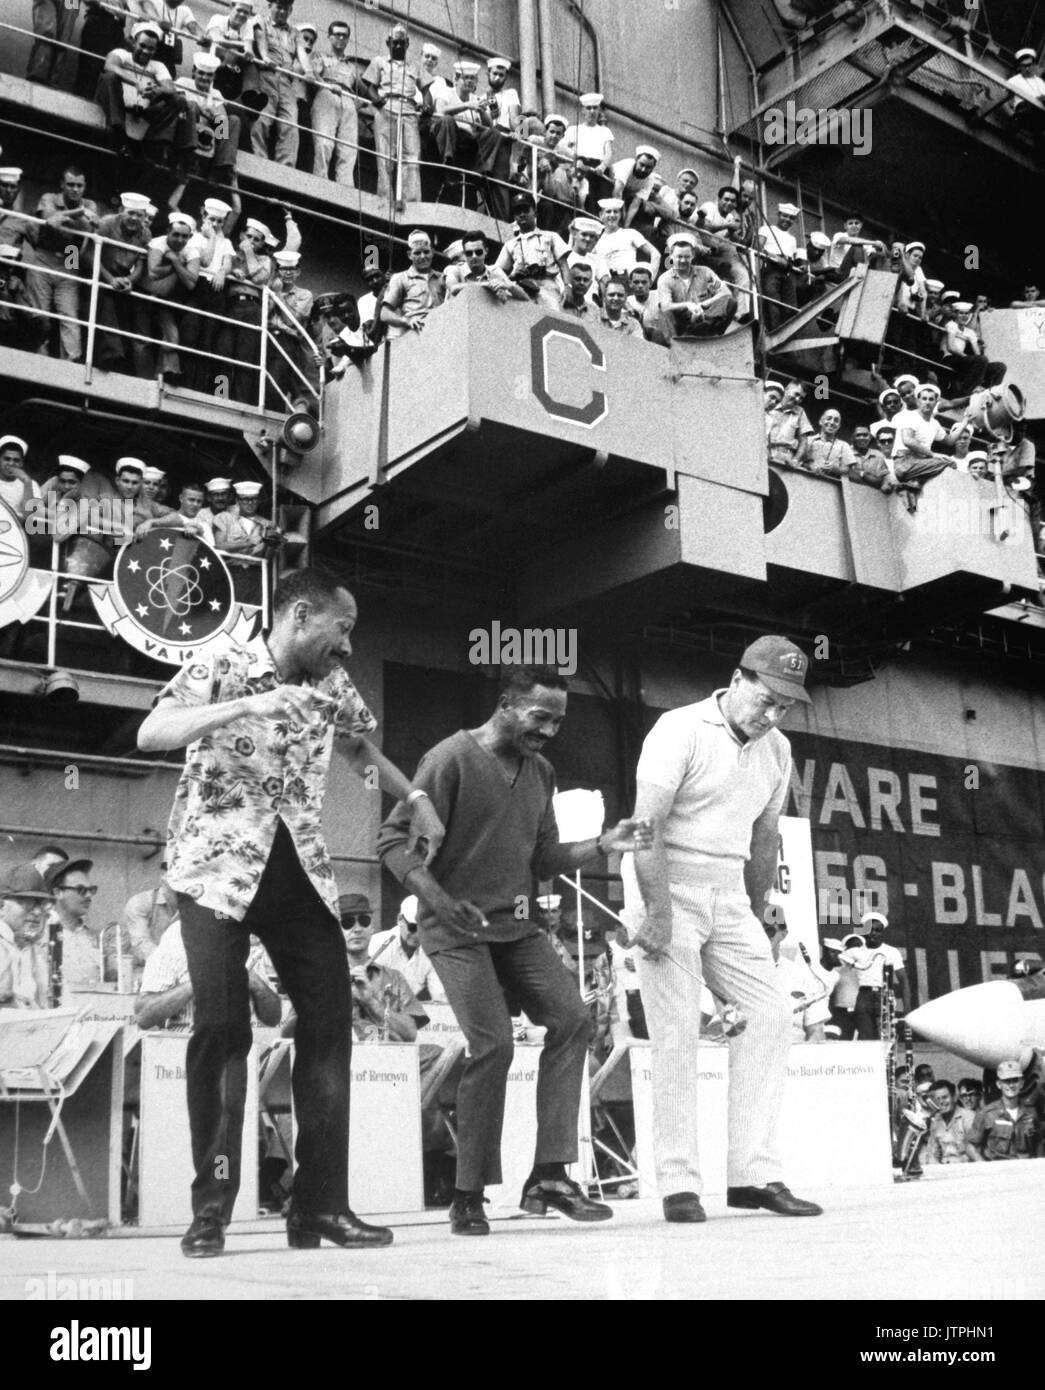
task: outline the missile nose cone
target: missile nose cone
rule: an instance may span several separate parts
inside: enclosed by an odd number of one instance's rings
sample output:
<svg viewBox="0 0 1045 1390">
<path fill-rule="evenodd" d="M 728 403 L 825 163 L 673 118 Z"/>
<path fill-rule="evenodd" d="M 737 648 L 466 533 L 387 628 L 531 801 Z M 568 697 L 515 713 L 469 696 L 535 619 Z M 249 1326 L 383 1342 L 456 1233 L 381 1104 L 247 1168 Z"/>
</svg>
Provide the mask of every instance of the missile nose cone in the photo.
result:
<svg viewBox="0 0 1045 1390">
<path fill-rule="evenodd" d="M 1029 1006 L 1015 982 L 995 981 L 968 987 L 930 1001 L 911 1011 L 907 1020 L 912 1028 L 925 1039 L 983 1066 L 994 1066 L 1008 1058 L 1019 1058 L 1030 1044 L 1035 1021 L 1028 1017 Z"/>
</svg>

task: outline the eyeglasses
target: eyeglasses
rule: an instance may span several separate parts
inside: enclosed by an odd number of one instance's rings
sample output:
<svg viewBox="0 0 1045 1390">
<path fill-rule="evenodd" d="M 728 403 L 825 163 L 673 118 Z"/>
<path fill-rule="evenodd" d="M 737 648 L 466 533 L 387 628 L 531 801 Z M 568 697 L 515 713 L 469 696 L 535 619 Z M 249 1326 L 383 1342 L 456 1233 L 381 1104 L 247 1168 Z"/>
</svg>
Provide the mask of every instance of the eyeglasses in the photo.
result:
<svg viewBox="0 0 1045 1390">
<path fill-rule="evenodd" d="M 98 885 L 62 885 L 58 891 L 70 891 L 75 892 L 84 897 L 92 898 L 98 893 Z"/>
<path fill-rule="evenodd" d="M 372 917 L 370 913 L 360 913 L 358 914 L 345 914 L 340 918 L 343 927 L 351 928 L 357 923 L 363 927 L 367 927 L 371 925 Z"/>
</svg>

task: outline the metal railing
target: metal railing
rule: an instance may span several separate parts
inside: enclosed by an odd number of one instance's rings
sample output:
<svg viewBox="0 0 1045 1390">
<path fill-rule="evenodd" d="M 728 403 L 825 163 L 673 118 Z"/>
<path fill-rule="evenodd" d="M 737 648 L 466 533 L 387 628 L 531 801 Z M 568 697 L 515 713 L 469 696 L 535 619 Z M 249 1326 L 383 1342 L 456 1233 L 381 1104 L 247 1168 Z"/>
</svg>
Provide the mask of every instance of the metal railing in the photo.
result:
<svg viewBox="0 0 1045 1390">
<path fill-rule="evenodd" d="M 12 263 L 12 273 L 75 285 L 79 302 L 87 298 L 86 314 L 71 314 L 26 303 L 8 306 L 25 320 L 27 347 L 40 337 L 37 319 L 61 325 L 75 324 L 86 344 L 82 359 L 85 385 L 92 385 L 95 373 L 103 369 L 97 362 L 100 335 L 158 352 L 160 365 L 165 352 L 177 352 L 195 360 L 222 365 L 227 370 L 219 374 L 228 386 L 237 373 L 257 377 L 256 387 L 246 399 L 233 398 L 222 389 L 205 393 L 217 402 L 264 414 L 293 409 L 302 400 L 322 423 L 322 390 L 278 339 L 289 334 L 297 340 L 301 354 L 320 362 L 322 351 L 275 291 L 267 285 L 257 287 L 230 274 L 225 283 L 233 295 L 238 285 L 258 295 L 260 323 L 255 324 L 201 308 L 183 298 L 163 298 L 139 290 L 115 291 L 102 278 L 102 253 L 105 246 L 118 248 L 125 256 L 132 251 L 145 261 L 149 247 L 137 242 L 124 242 L 92 231 L 61 231 L 81 261 L 81 274 L 37 261 L 31 238 L 25 237 L 35 259 Z M 258 340 L 247 362 L 184 341 L 179 322 L 187 318 L 203 333 L 226 332 L 233 338 L 245 332 Z M 155 336 L 152 331 L 121 326 L 115 313 L 103 322 L 98 321 L 99 301 L 103 292 L 137 307 L 139 321 L 149 321 L 157 312 L 166 316 L 171 337 Z M 46 228 L 46 220 L 18 212 L 17 219 L 27 227 Z M 271 368 L 274 361 L 278 366 L 278 380 Z M 88 274 L 83 273 L 85 260 L 90 260 Z M 164 381 L 164 391 L 177 388 Z M 131 367 L 129 375 L 141 375 Z M 162 379 L 162 364 L 156 373 Z"/>
</svg>

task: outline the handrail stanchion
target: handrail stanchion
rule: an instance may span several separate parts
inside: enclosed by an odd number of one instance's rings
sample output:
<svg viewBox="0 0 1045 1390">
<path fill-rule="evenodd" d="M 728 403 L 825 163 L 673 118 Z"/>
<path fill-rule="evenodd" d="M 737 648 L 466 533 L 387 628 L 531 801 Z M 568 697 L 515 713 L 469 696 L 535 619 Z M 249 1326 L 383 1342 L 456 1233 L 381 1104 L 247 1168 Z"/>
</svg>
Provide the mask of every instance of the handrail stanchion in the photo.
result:
<svg viewBox="0 0 1045 1390">
<path fill-rule="evenodd" d="M 58 589 L 57 576 L 59 572 L 59 542 L 56 536 L 52 539 L 51 560 L 51 569 L 56 581 L 52 585 L 48 600 L 47 666 L 51 668 L 56 667 Z"/>
<path fill-rule="evenodd" d="M 100 289 L 100 271 L 102 248 L 101 242 L 92 243 L 92 268 L 90 292 L 87 320 L 87 337 L 84 363 L 85 371 L 84 375 L 85 385 L 90 385 L 93 378 L 93 363 L 96 333 L 97 312 Z"/>
<path fill-rule="evenodd" d="M 265 403 L 268 359 L 268 330 L 270 314 L 270 290 L 266 284 L 262 289 L 262 307 L 260 333 L 261 337 L 260 346 L 260 359 L 258 406 L 259 411 L 264 411 Z"/>
</svg>

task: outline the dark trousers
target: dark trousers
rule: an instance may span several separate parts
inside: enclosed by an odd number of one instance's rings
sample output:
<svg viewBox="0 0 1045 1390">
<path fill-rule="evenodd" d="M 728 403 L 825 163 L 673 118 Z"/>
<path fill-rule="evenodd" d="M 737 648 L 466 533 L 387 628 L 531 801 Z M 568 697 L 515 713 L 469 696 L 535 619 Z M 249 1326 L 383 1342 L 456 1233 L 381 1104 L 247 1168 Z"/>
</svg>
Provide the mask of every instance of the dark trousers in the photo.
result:
<svg viewBox="0 0 1045 1390">
<path fill-rule="evenodd" d="M 456 1185 L 462 1190 L 478 1190 L 502 1180 L 500 1155 L 507 1077 L 514 1056 L 511 1011 L 522 1009 L 533 1023 L 548 1028 L 539 1064 L 536 1100 L 537 1128 L 535 1163 L 574 1162 L 577 1156 L 577 1126 L 581 1089 L 589 1042 L 593 1034 L 592 1020 L 579 995 L 577 984 L 544 936 L 539 933 L 513 942 L 480 944 L 438 952 L 431 958 L 454 1014 L 468 1042 L 468 1053 L 457 1094 L 458 1152 Z"/>
<path fill-rule="evenodd" d="M 348 1133 L 352 1005 L 343 936 L 337 920 L 321 900 L 302 869 L 289 832 L 280 821 L 273 847 L 251 906 L 241 922 L 222 917 L 183 894 L 177 894 L 193 996 L 194 1025 L 187 1052 L 187 1093 L 195 1177 L 192 1186 L 193 1216 L 210 1215 L 229 1221 L 239 1187 L 247 1057 L 251 1044 L 250 1003 L 246 965 L 251 931 L 261 939 L 297 1014 L 292 1092 L 298 1127 L 293 1201 L 303 1211 L 323 1213 L 343 1211 L 348 1205 Z"/>
<path fill-rule="evenodd" d="M 872 1040 L 880 1037 L 881 1010 L 881 991 L 875 988 L 864 986 L 859 989 L 853 1013 L 854 1027 L 856 1038 L 862 1040 Z"/>
<path fill-rule="evenodd" d="M 797 310 L 797 285 L 795 277 L 790 269 L 764 262 L 761 274 L 762 293 L 766 297 L 763 306 L 763 314 L 765 326 L 768 331 L 773 331 L 793 315 Z"/>
</svg>

